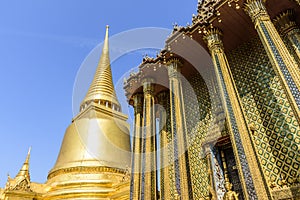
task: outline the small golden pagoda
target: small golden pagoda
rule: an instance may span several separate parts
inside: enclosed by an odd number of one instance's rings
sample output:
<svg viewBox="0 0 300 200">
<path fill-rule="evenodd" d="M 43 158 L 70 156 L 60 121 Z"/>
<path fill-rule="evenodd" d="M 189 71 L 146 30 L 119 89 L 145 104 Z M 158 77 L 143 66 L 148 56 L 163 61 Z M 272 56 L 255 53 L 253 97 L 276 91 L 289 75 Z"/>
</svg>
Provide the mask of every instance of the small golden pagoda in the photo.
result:
<svg viewBox="0 0 300 200">
<path fill-rule="evenodd" d="M 7 182 L 5 188 L 1 191 L 0 192 L 0 199 L 4 199 L 7 200 L 11 199 L 16 200 L 33 200 L 38 199 L 38 198 L 43 190 L 43 184 L 42 184 L 31 182 L 30 177 L 29 168 L 30 152 L 31 148 L 30 148 L 24 163 L 15 178 L 11 178 L 8 174 L 8 177 Z"/>
</svg>

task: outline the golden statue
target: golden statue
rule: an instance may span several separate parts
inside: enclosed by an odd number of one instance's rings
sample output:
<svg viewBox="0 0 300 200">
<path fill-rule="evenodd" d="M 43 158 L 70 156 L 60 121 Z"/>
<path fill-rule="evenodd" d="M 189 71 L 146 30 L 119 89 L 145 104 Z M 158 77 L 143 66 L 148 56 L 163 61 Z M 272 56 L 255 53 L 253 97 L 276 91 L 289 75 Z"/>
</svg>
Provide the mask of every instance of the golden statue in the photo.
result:
<svg viewBox="0 0 300 200">
<path fill-rule="evenodd" d="M 238 200 L 238 194 L 234 191 L 232 191 L 232 184 L 230 182 L 226 182 L 225 185 L 225 187 L 227 191 L 224 195 L 223 200 Z"/>
<path fill-rule="evenodd" d="M 180 200 L 181 199 L 179 194 L 178 193 L 175 193 L 174 197 L 175 195 L 175 200 Z"/>
</svg>

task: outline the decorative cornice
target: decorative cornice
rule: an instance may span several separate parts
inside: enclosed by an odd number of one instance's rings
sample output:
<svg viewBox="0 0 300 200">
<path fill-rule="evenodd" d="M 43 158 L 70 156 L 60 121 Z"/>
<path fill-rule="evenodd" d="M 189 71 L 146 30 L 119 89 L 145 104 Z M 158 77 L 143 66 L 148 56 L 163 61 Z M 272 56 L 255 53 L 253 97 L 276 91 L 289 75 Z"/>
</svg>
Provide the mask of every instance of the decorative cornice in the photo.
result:
<svg viewBox="0 0 300 200">
<path fill-rule="evenodd" d="M 104 114 L 108 116 L 126 121 L 128 118 L 129 117 L 121 112 L 110 109 L 106 109 L 108 108 L 103 105 L 98 103 L 92 102 L 88 103 L 85 108 L 76 116 L 72 119 L 72 123 L 73 122 L 80 119 L 88 117 L 90 118 L 94 115 L 97 116 L 97 114 Z M 92 116 L 91 114 L 92 112 Z"/>
<path fill-rule="evenodd" d="M 89 174 L 96 173 L 100 173 L 107 172 L 121 174 L 126 174 L 128 170 L 124 169 L 114 168 L 102 166 L 90 167 L 81 166 L 79 167 L 73 167 L 69 168 L 59 169 L 50 173 L 49 174 L 47 178 L 48 178 L 48 180 L 60 175 L 71 173 L 77 173 L 86 174 L 91 173 Z"/>
</svg>

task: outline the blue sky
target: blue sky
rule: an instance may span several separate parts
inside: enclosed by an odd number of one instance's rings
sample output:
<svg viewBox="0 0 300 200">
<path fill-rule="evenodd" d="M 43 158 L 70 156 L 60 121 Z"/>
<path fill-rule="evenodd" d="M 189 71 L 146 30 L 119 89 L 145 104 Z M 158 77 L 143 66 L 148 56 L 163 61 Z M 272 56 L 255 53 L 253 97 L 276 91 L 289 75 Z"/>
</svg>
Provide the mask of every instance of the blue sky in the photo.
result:
<svg viewBox="0 0 300 200">
<path fill-rule="evenodd" d="M 103 41 L 106 23 L 110 25 L 110 36 L 114 37 L 123 32 L 133 29 L 147 27 L 155 27 L 171 29 L 174 21 L 183 26 L 191 22 L 192 14 L 196 12 L 197 0 L 154 0 L 150 1 L 138 0 L 117 1 L 113 0 L 108 1 L 96 0 L 50 0 L 41 1 L 37 0 L 2 0 L 0 4 L 0 87 L 1 96 L 0 101 L 1 108 L 0 117 L 0 188 L 5 185 L 7 172 L 14 177 L 24 162 L 28 148 L 32 145 L 31 164 L 30 169 L 32 182 L 45 182 L 48 172 L 54 166 L 65 130 L 70 123 L 73 116 L 73 88 L 77 73 L 86 57 L 90 55 L 100 53 L 100 47 L 93 49 Z M 136 66 L 141 62 L 142 56 L 147 50 L 126 54 L 112 63 L 113 73 L 115 82 L 119 81 L 120 77 L 132 67 Z M 94 49 L 93 54 L 89 53 Z"/>
</svg>

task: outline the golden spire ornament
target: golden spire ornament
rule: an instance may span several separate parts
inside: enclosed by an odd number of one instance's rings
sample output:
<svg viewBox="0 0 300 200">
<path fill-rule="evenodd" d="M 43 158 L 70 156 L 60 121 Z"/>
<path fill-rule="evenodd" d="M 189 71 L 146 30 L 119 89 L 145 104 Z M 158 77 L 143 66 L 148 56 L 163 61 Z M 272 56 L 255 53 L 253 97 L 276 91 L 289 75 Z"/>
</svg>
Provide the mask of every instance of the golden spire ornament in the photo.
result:
<svg viewBox="0 0 300 200">
<path fill-rule="evenodd" d="M 106 29 L 106 33 L 103 47 L 102 54 L 98 63 L 98 64 L 94 78 L 86 95 L 81 105 L 83 105 L 92 101 L 101 101 L 107 105 L 107 104 L 112 107 L 119 108 L 120 106 L 115 93 L 114 86 L 112 79 L 111 67 L 109 53 L 109 27 L 107 24 Z"/>
<path fill-rule="evenodd" d="M 23 165 L 16 177 L 17 178 L 27 178 L 30 182 L 29 166 L 30 155 L 31 151 L 31 146 L 28 151 L 27 156 Z"/>
<path fill-rule="evenodd" d="M 31 191 L 30 188 L 30 178 L 29 167 L 29 163 L 30 157 L 31 147 L 30 147 L 27 154 L 25 161 L 15 178 L 11 178 L 8 174 L 8 178 L 5 189 L 6 192 L 11 191 L 22 191 L 20 192 L 27 191 Z"/>
</svg>

